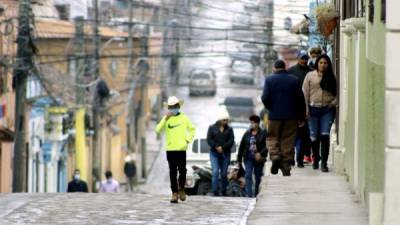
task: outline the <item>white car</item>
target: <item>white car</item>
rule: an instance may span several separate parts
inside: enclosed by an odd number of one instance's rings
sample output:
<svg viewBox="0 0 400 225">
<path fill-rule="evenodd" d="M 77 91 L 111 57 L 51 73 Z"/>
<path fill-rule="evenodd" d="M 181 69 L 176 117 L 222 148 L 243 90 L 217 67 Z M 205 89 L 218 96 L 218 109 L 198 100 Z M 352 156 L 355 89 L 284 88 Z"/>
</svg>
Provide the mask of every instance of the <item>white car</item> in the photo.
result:
<svg viewBox="0 0 400 225">
<path fill-rule="evenodd" d="M 187 152 L 187 171 L 185 188 L 189 194 L 199 194 L 199 183 L 200 179 L 199 175 L 193 170 L 193 166 L 211 168 L 210 161 L 210 148 L 207 142 L 207 137 L 206 132 L 202 132 L 200 131 L 193 141 L 189 146 Z M 235 143 L 231 151 L 231 161 L 236 161 L 237 159 L 238 148 L 243 135 L 247 131 L 248 125 L 244 123 L 232 123 L 231 126 L 233 130 L 235 138 Z M 203 189 L 208 189 L 212 187 L 200 187 Z M 208 185 L 207 181 L 206 183 L 202 183 Z"/>
<path fill-rule="evenodd" d="M 216 87 L 217 89 L 215 71 L 211 69 L 196 69 L 192 71 L 191 71 L 189 83 L 189 94 L 190 96 L 206 94 L 213 96 L 216 94 Z"/>
</svg>

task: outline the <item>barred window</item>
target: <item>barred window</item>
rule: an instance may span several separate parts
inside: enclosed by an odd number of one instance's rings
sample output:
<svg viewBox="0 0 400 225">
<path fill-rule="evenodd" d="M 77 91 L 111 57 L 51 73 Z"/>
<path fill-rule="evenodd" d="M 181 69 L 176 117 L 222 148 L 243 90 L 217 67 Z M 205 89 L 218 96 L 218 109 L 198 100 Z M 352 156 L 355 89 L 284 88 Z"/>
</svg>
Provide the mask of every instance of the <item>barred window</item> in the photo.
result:
<svg viewBox="0 0 400 225">
<path fill-rule="evenodd" d="M 346 0 L 348 1 L 343 1 L 342 10 L 343 14 L 342 15 L 343 19 L 345 19 L 357 17 L 364 17 L 365 15 L 365 0 L 358 0 L 354 1 Z"/>
<path fill-rule="evenodd" d="M 386 23 L 386 0 L 381 0 L 381 21 L 384 23 Z"/>
</svg>

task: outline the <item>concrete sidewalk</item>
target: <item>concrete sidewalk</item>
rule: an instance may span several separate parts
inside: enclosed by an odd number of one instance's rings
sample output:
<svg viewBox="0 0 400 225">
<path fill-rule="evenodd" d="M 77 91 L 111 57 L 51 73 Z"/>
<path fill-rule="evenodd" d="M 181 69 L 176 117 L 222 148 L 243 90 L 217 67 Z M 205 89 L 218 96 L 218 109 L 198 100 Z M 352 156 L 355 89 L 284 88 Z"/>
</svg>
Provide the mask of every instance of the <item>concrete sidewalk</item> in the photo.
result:
<svg viewBox="0 0 400 225">
<path fill-rule="evenodd" d="M 336 175 L 332 172 L 328 173 L 323 173 L 319 170 L 314 170 L 309 166 L 303 169 L 293 168 L 291 177 L 284 177 L 280 175 L 269 175 L 269 169 L 271 164 L 267 163 L 266 168 L 267 174 L 263 177 L 263 181 L 261 185 L 261 191 L 257 199 L 256 207 L 248 219 L 248 225 L 308 225 L 313 224 L 336 225 L 368 225 L 368 219 L 367 213 L 358 202 L 356 197 L 351 194 L 349 184 L 345 182 L 344 177 Z"/>
</svg>

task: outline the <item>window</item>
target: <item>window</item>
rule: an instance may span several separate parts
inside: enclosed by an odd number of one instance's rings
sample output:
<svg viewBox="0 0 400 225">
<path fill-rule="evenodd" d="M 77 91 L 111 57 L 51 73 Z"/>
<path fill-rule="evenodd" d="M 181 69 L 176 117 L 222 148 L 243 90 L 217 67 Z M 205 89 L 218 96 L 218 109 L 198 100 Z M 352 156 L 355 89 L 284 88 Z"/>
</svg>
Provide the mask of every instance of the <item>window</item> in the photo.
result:
<svg viewBox="0 0 400 225">
<path fill-rule="evenodd" d="M 210 152 L 210 148 L 208 144 L 206 139 L 202 138 L 203 139 L 196 139 L 194 140 L 192 149 L 193 153 L 199 153 L 199 140 L 200 142 L 200 153 L 208 153 Z"/>
<path fill-rule="evenodd" d="M 381 21 L 384 23 L 386 23 L 386 0 L 381 0 Z"/>
<path fill-rule="evenodd" d="M 62 4 L 64 5 L 55 5 L 55 7 L 59 14 L 60 19 L 63 20 L 69 20 L 70 14 L 70 5 L 66 4 Z"/>
<path fill-rule="evenodd" d="M 374 4 L 374 0 L 369 0 L 369 1 L 368 9 L 369 7 L 368 21 L 371 23 L 375 22 L 374 21 L 374 12 L 375 14 L 374 10 L 375 10 Z"/>
<path fill-rule="evenodd" d="M 343 1 L 342 9 L 343 15 L 342 14 L 343 19 L 346 19 L 356 17 L 364 17 L 365 15 L 365 5 L 364 1 L 366 0 L 357 0 L 355 1 Z"/>
<path fill-rule="evenodd" d="M 110 65 L 110 71 L 113 77 L 116 77 L 117 76 L 118 68 L 118 62 L 116 58 L 112 58 L 109 67 Z"/>
</svg>

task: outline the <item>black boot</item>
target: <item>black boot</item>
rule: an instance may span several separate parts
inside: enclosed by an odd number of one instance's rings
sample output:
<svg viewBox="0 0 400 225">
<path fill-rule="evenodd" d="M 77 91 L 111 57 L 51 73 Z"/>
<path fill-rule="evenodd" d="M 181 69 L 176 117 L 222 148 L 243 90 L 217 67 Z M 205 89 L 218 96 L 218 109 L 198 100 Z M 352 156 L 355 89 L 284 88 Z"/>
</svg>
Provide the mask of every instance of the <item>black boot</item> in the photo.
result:
<svg viewBox="0 0 400 225">
<path fill-rule="evenodd" d="M 278 174 L 280 166 L 280 162 L 281 160 L 280 156 L 270 156 L 271 162 L 272 160 L 272 165 L 270 170 L 271 174 L 275 175 Z"/>
<path fill-rule="evenodd" d="M 318 140 L 312 141 L 311 145 L 313 157 L 313 169 L 317 169 L 319 168 L 320 154 L 320 140 L 318 137 L 317 139 Z"/>
<path fill-rule="evenodd" d="M 327 163 L 329 155 L 330 143 L 330 136 L 328 135 L 322 135 L 321 138 L 321 171 L 324 172 L 329 172 L 329 167 L 328 169 Z"/>
</svg>

